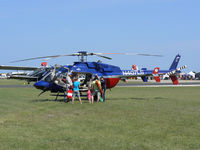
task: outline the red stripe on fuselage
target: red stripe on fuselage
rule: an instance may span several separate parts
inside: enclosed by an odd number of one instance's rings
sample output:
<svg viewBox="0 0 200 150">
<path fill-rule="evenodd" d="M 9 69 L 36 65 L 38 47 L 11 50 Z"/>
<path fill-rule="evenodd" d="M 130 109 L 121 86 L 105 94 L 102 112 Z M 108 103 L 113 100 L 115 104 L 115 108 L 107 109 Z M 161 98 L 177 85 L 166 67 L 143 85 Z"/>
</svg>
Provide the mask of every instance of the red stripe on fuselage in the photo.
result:
<svg viewBox="0 0 200 150">
<path fill-rule="evenodd" d="M 106 87 L 107 89 L 112 88 L 116 86 L 120 79 L 121 78 L 104 78 L 104 79 L 106 83 Z"/>
</svg>

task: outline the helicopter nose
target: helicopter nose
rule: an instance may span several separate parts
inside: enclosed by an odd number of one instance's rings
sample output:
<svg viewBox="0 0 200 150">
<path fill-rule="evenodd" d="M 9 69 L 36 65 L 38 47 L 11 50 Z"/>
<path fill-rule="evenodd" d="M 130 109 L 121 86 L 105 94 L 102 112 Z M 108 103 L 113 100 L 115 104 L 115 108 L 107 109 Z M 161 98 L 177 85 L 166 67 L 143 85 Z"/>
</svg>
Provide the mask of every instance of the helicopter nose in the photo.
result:
<svg viewBox="0 0 200 150">
<path fill-rule="evenodd" d="M 49 88 L 49 83 L 44 81 L 39 81 L 35 83 L 34 86 L 35 87 L 38 89 L 43 90 L 45 90 Z"/>
</svg>

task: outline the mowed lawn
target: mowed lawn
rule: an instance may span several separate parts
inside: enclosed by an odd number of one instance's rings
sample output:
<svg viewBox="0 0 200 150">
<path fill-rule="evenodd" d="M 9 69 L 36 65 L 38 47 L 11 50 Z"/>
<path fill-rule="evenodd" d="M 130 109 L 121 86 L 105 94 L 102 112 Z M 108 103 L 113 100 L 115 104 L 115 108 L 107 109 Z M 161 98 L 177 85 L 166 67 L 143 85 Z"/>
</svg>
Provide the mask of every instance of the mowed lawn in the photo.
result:
<svg viewBox="0 0 200 150">
<path fill-rule="evenodd" d="M 121 150 L 125 149 L 136 150 L 155 150 L 159 149 L 161 150 L 170 149 L 168 150 L 200 149 L 200 87 L 157 87 L 155 88 L 145 87 L 135 88 L 117 87 L 107 91 L 107 102 L 90 105 L 86 99 L 81 106 L 77 100 L 74 105 L 62 102 L 62 96 L 57 103 L 54 101 L 54 97 L 49 96 L 49 92 L 37 97 L 40 91 L 33 88 L 0 88 L 0 149 L 3 150 L 79 150 Z"/>
<path fill-rule="evenodd" d="M 19 80 L 9 79 L 0 79 L 0 85 L 22 85 L 27 84 L 27 82 L 23 80 Z M 31 83 L 33 83 L 32 81 Z"/>
</svg>

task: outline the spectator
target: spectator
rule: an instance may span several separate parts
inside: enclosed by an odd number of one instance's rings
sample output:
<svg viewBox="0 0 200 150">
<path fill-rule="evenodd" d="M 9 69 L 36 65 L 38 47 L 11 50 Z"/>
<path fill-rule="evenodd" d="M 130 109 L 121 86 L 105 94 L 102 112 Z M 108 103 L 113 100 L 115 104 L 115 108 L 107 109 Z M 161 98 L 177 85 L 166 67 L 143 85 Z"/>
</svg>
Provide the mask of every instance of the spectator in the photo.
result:
<svg viewBox="0 0 200 150">
<path fill-rule="evenodd" d="M 92 83 L 93 90 L 92 97 L 92 103 L 94 100 L 94 96 L 97 96 L 97 104 L 99 102 L 100 96 L 100 94 L 101 96 L 100 91 L 102 91 L 101 87 L 101 83 L 98 78 L 98 76 L 99 75 L 95 74 L 95 77 Z"/>
<path fill-rule="evenodd" d="M 90 79 L 90 81 L 88 83 L 88 94 L 87 92 L 88 96 L 89 103 L 93 103 L 92 98 L 93 89 L 92 84 L 92 79 Z"/>
<path fill-rule="evenodd" d="M 82 103 L 80 96 L 79 87 L 80 87 L 80 83 L 76 77 L 75 80 L 73 84 L 73 93 L 72 100 L 72 104 L 74 104 L 74 99 L 76 95 L 79 99 L 81 105 Z"/>
<path fill-rule="evenodd" d="M 101 95 L 103 99 L 104 103 L 105 101 L 105 97 L 106 87 L 106 83 L 103 77 L 103 76 L 100 78 L 101 86 L 103 93 Z"/>
</svg>

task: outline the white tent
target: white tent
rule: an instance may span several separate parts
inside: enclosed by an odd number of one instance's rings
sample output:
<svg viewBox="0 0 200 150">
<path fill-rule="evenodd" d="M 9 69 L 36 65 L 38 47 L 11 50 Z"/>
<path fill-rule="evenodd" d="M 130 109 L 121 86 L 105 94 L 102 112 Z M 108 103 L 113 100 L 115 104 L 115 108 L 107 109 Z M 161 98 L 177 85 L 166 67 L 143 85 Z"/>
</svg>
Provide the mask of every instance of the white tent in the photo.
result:
<svg viewBox="0 0 200 150">
<path fill-rule="evenodd" d="M 188 73 L 188 75 L 192 76 L 193 80 L 195 77 L 195 73 L 192 71 Z"/>
</svg>

